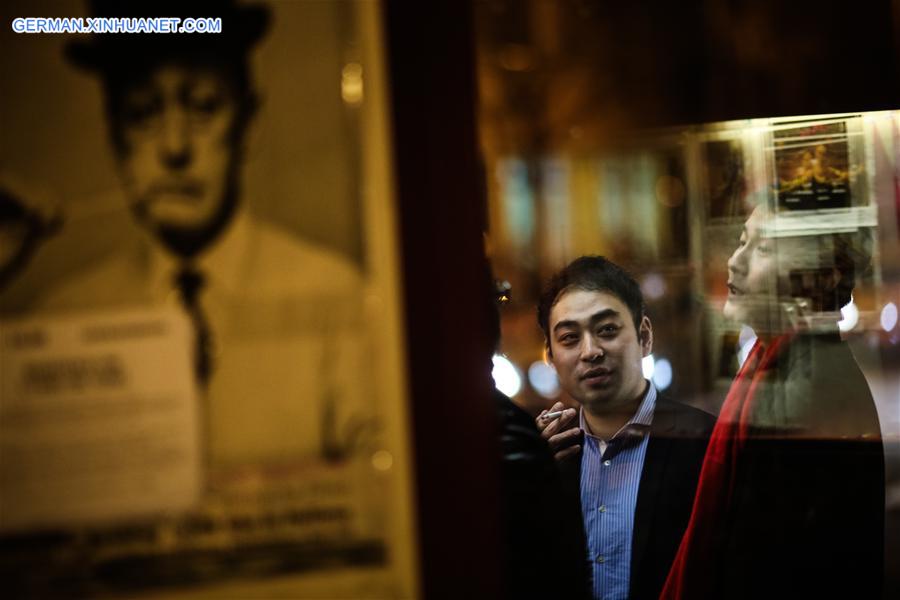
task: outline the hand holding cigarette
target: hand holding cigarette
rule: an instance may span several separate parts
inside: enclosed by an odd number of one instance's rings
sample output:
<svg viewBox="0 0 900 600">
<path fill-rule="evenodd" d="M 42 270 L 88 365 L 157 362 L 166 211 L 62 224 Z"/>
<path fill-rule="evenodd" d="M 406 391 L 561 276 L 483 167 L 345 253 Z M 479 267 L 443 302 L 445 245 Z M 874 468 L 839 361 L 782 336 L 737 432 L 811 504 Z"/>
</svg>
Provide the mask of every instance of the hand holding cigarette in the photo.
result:
<svg viewBox="0 0 900 600">
<path fill-rule="evenodd" d="M 541 413 L 540 417 L 544 422 L 548 423 L 553 420 L 562 416 L 564 412 L 562 409 L 558 411 L 548 412 Z"/>
<path fill-rule="evenodd" d="M 577 410 L 573 408 L 568 408 L 560 402 L 556 402 L 549 410 L 542 411 L 536 419 L 536 424 L 542 436 L 548 443 L 557 461 L 575 454 L 581 450 L 581 441 L 583 433 L 578 426 Z"/>
</svg>

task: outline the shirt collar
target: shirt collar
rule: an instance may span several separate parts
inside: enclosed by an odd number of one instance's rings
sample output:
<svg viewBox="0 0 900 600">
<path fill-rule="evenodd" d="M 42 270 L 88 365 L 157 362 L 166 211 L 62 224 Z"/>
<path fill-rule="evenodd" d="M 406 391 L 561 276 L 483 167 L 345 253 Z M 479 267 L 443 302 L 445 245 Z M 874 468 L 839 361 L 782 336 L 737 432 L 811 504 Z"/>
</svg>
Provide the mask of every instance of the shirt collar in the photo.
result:
<svg viewBox="0 0 900 600">
<path fill-rule="evenodd" d="M 179 270 L 186 266 L 191 266 L 203 273 L 207 285 L 232 293 L 239 290 L 243 260 L 249 249 L 251 234 L 250 219 L 245 210 L 238 210 L 225 229 L 212 245 L 190 261 L 186 261 L 172 254 L 155 239 L 150 241 L 148 261 L 152 281 L 155 289 L 171 289 L 174 278 Z"/>
<path fill-rule="evenodd" d="M 653 383 L 648 381 L 647 389 L 637 411 L 629 420 L 608 442 L 619 441 L 637 440 L 641 439 L 651 425 L 657 397 L 657 391 Z M 590 433 L 584 415 L 584 409 L 582 406 L 579 412 L 579 426 L 586 436 L 602 441 L 605 441 Z"/>
</svg>

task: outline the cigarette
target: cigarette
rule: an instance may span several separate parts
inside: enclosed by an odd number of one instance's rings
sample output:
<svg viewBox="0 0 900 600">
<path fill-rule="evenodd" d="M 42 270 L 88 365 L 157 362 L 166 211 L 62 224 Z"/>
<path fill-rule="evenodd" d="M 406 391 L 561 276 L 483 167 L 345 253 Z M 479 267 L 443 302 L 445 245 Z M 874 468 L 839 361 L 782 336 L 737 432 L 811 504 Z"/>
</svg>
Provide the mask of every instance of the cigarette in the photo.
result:
<svg viewBox="0 0 900 600">
<path fill-rule="evenodd" d="M 563 413 L 565 411 L 556 411 L 552 412 L 549 412 L 545 414 L 541 417 L 543 420 L 548 421 L 553 420 L 560 417 Z"/>
</svg>

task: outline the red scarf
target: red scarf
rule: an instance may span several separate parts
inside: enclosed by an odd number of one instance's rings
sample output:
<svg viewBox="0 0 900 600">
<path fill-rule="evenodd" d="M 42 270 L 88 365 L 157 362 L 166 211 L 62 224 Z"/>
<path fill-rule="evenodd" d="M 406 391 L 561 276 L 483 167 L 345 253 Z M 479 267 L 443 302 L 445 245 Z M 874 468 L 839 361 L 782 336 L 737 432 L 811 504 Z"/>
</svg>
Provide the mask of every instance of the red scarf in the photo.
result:
<svg viewBox="0 0 900 600">
<path fill-rule="evenodd" d="M 711 436 L 699 479 L 691 516 L 660 598 L 670 600 L 709 598 L 713 592 L 714 561 L 721 549 L 714 547 L 713 535 L 723 530 L 732 501 L 741 453 L 748 439 L 752 411 L 758 398 L 757 389 L 769 370 L 776 364 L 778 356 L 790 336 L 780 336 L 765 345 L 758 339 L 731 386 Z"/>
</svg>

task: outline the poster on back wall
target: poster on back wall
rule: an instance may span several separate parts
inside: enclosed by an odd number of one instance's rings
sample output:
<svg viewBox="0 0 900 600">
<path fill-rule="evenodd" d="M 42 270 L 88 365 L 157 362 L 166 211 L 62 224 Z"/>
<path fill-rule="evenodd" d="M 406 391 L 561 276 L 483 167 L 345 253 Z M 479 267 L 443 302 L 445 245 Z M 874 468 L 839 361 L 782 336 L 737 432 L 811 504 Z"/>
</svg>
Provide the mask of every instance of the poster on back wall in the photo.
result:
<svg viewBox="0 0 900 600">
<path fill-rule="evenodd" d="M 805 211 L 825 209 L 848 208 L 853 205 L 852 184 L 861 170 L 861 165 L 852 164 L 848 139 L 847 122 L 838 121 L 801 124 L 796 127 L 777 129 L 773 131 L 778 211 Z"/>
</svg>

